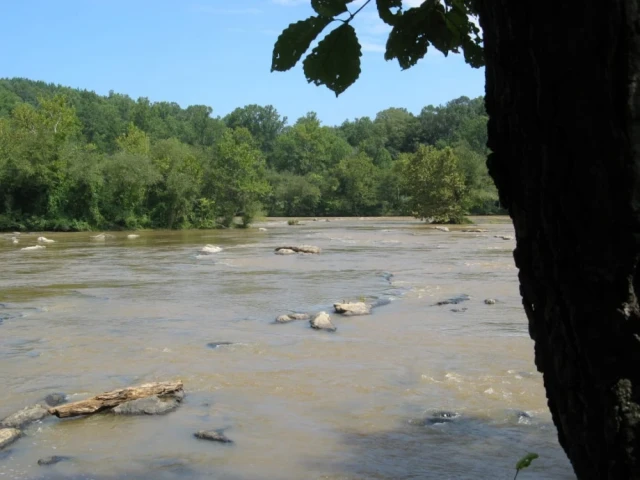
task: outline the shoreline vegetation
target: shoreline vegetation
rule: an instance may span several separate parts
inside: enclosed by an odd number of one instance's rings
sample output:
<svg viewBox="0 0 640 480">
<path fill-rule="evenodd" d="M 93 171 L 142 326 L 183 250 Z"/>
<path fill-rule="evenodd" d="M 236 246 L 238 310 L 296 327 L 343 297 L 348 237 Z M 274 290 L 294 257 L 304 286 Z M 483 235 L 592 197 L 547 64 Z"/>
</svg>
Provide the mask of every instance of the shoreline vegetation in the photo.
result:
<svg viewBox="0 0 640 480">
<path fill-rule="evenodd" d="M 346 120 L 338 126 L 324 126 L 313 111 L 291 123 L 272 106 L 246 105 L 224 116 L 213 116 L 213 108 L 198 104 L 183 108 L 171 102 L 154 102 L 111 92 L 107 95 L 14 77 L 0 80 L 0 231 L 114 231 L 152 229 L 202 229 L 246 227 L 260 217 L 358 217 L 409 216 L 445 224 L 465 223 L 467 215 L 504 214 L 486 167 L 486 114 L 482 98 L 459 97 L 442 106 L 426 106 L 416 115 L 402 108 L 388 108 L 374 116 Z"/>
</svg>

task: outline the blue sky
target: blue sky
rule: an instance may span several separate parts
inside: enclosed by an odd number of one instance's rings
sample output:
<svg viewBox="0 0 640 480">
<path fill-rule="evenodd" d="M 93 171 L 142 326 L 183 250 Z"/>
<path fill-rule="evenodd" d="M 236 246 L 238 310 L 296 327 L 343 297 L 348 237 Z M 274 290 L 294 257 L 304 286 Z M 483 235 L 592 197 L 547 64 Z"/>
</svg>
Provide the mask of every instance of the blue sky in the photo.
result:
<svg viewBox="0 0 640 480">
<path fill-rule="evenodd" d="M 387 107 L 403 107 L 417 114 L 424 105 L 441 104 L 463 95 L 474 97 L 484 94 L 484 71 L 468 67 L 460 55 L 443 56 L 437 52 L 431 52 L 414 68 L 402 72 L 396 61 L 386 62 L 382 56 L 388 30 L 377 18 L 374 5 L 370 4 L 361 13 L 355 24 L 363 49 L 361 79 L 338 98 L 326 88 L 307 84 L 300 66 L 286 73 L 270 72 L 272 47 L 280 31 L 290 23 L 307 17 L 311 12 L 308 0 L 6 0 L 3 4 L 0 40 L 4 46 L 0 68 L 0 77 L 23 77 L 91 90 L 103 95 L 112 90 L 135 97 L 145 96 L 154 101 L 174 101 L 181 105 L 204 104 L 212 107 L 215 115 L 224 115 L 237 107 L 252 103 L 273 105 L 292 122 L 309 111 L 315 111 L 325 124 L 338 124 L 348 118 L 370 116 Z M 409 5 L 418 0 L 406 0 Z"/>
</svg>

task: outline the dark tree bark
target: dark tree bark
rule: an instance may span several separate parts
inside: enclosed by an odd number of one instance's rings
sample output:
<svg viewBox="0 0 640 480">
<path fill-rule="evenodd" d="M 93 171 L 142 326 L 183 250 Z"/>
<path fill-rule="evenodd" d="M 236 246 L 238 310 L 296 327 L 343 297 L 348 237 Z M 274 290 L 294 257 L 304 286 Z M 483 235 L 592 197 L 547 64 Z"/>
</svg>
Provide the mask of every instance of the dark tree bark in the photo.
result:
<svg viewBox="0 0 640 480">
<path fill-rule="evenodd" d="M 503 205 L 508 208 L 516 229 L 517 245 L 514 255 L 519 272 L 520 288 L 535 349 L 535 362 L 543 376 L 549 405 L 560 441 L 580 479 L 640 479 L 640 272 L 637 267 L 640 257 L 640 133 L 639 52 L 640 26 L 637 0 L 564 0 L 479 0 L 480 19 L 484 32 L 486 59 L 486 105 L 489 116 L 489 170 L 497 185 Z"/>
</svg>

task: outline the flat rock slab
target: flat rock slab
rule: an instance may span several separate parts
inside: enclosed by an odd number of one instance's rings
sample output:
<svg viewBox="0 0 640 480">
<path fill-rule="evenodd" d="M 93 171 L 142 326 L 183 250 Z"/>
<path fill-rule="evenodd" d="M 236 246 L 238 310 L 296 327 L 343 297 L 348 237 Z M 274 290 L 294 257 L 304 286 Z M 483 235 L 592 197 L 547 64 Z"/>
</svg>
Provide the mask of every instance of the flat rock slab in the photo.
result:
<svg viewBox="0 0 640 480">
<path fill-rule="evenodd" d="M 277 255 L 293 255 L 297 253 L 294 250 L 285 248 L 282 248 L 275 251 L 276 256 Z"/>
<path fill-rule="evenodd" d="M 0 431 L 0 450 L 11 444 L 17 440 L 21 435 L 21 431 L 15 428 L 2 428 Z"/>
<path fill-rule="evenodd" d="M 175 394 L 164 396 L 160 396 L 156 395 L 125 402 L 112 409 L 113 413 L 120 415 L 159 415 L 167 413 L 177 409 L 184 397 L 184 393 L 181 391 Z"/>
<path fill-rule="evenodd" d="M 294 321 L 303 320 L 308 320 L 311 318 L 309 314 L 303 313 L 294 313 L 290 314 L 286 314 L 278 316 L 275 321 L 277 323 L 286 323 Z"/>
<path fill-rule="evenodd" d="M 312 329 L 321 330 L 325 330 L 330 332 L 334 332 L 338 329 L 332 324 L 330 316 L 325 312 L 321 312 L 316 315 L 310 320 L 310 325 Z"/>
<path fill-rule="evenodd" d="M 194 436 L 199 439 L 213 441 L 221 443 L 233 443 L 233 441 L 227 437 L 224 433 L 218 431 L 210 430 L 208 431 L 202 430 L 195 433 L 194 432 Z"/>
<path fill-rule="evenodd" d="M 73 458 L 66 456 L 61 456 L 56 455 L 48 457 L 42 458 L 37 461 L 38 466 L 49 466 L 66 461 L 69 461 Z"/>
<path fill-rule="evenodd" d="M 334 308 L 336 312 L 342 314 L 346 316 L 363 315 L 367 315 L 371 313 L 371 306 L 362 302 L 351 302 L 347 303 L 338 303 L 334 304 Z"/>
<path fill-rule="evenodd" d="M 26 407 L 23 409 L 7 417 L 0 423 L 0 427 L 7 428 L 15 428 L 19 429 L 29 424 L 47 417 L 50 413 L 41 405 L 37 404 L 35 405 Z"/>
</svg>

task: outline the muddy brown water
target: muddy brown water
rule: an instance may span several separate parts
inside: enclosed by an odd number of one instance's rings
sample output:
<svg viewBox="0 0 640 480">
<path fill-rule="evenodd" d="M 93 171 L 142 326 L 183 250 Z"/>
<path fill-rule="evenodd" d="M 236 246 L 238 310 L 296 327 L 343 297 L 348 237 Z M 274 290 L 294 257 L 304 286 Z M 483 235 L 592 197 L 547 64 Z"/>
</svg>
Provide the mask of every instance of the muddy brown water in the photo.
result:
<svg viewBox="0 0 640 480">
<path fill-rule="evenodd" d="M 91 240 L 89 233 L 46 234 L 56 242 L 39 251 L 23 251 L 19 248 L 36 244 L 37 234 L 21 234 L 18 246 L 0 238 L 0 417 L 40 400 L 50 392 L 66 392 L 72 400 L 120 387 L 149 381 L 182 379 L 188 397 L 176 412 L 158 417 L 117 417 L 107 414 L 63 421 L 52 418 L 30 426 L 21 440 L 0 453 L 0 479 L 92 478 L 225 479 L 513 479 L 515 461 L 529 451 L 541 456 L 519 479 L 575 479 L 557 440 L 546 404 L 541 378 L 533 366 L 533 350 L 520 300 L 512 253 L 514 242 L 493 237 L 514 234 L 508 219 L 476 219 L 484 233 L 440 232 L 412 219 L 336 219 L 289 226 L 282 219 L 270 219 L 248 230 L 213 231 L 143 232 L 133 241 L 120 232 L 102 241 Z M 369 316 L 345 318 L 333 315 L 337 333 L 312 331 L 304 321 L 279 326 L 272 323 L 277 314 L 329 310 L 334 301 L 362 298 L 392 300 Z M 314 244 L 324 249 L 320 255 L 277 256 L 272 252 L 277 245 Z M 199 429 L 222 429 L 236 443 L 226 446 L 195 439 L 192 434 Z M 70 456 L 73 460 L 48 467 L 37 466 L 37 459 L 53 455 Z M 435 302 L 465 293 L 470 299 L 457 305 L 434 306 Z M 207 243 L 224 248 L 219 254 L 202 255 L 198 252 Z M 458 417 L 437 420 L 441 412 L 457 413 Z M 211 350 L 209 342 L 233 342 Z M 485 305 L 486 297 L 497 299 L 496 305 Z"/>
</svg>

